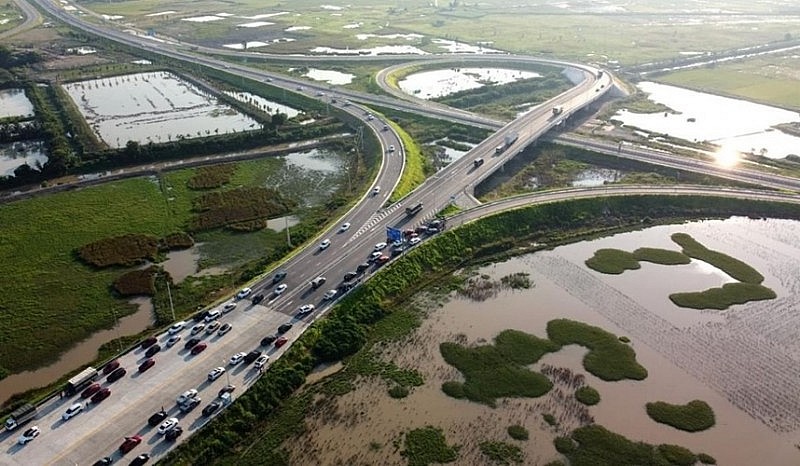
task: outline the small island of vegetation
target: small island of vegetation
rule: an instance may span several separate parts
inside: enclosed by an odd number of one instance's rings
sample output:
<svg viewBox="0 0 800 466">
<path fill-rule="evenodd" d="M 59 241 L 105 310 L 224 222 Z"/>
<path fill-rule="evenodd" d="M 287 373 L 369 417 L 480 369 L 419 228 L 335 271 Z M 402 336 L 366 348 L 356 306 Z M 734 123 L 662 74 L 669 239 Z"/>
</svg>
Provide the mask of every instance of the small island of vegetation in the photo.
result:
<svg viewBox="0 0 800 466">
<path fill-rule="evenodd" d="M 677 429 L 689 432 L 696 432 L 706 430 L 715 425 L 715 416 L 711 407 L 703 401 L 699 400 L 694 400 L 684 405 L 675 405 L 660 401 L 646 404 L 646 410 L 649 417 L 655 421 L 660 423 L 669 425 Z"/>
</svg>

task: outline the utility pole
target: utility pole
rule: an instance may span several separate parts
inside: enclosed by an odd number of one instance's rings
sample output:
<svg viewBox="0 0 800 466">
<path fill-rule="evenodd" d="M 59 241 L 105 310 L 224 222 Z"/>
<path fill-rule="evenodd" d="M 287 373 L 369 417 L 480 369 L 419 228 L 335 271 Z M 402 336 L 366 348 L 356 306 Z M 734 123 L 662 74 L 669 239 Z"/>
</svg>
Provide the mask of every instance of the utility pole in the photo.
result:
<svg viewBox="0 0 800 466">
<path fill-rule="evenodd" d="M 121 353 L 122 351 L 121 336 L 119 325 L 119 321 L 112 305 L 110 308 L 115 321 L 115 327 L 117 331 L 117 339 L 119 347 L 119 352 Z"/>
<path fill-rule="evenodd" d="M 169 302 L 173 321 L 173 323 L 176 319 L 175 314 L 171 292 L 168 277 L 165 282 L 167 287 Z"/>
<path fill-rule="evenodd" d="M 285 228 L 287 236 L 287 244 L 289 248 L 293 247 L 291 242 L 289 225 L 288 224 L 288 215 L 286 215 L 285 217 L 284 215 L 285 223 Z"/>
</svg>

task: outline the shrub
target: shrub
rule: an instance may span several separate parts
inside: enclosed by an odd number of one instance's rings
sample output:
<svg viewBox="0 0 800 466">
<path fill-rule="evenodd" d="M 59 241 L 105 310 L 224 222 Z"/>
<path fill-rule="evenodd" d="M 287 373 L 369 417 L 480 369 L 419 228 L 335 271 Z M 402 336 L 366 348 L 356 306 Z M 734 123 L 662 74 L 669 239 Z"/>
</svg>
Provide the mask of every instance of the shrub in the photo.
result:
<svg viewBox="0 0 800 466">
<path fill-rule="evenodd" d="M 516 440 L 529 440 L 529 431 L 524 427 L 520 425 L 513 425 L 508 427 L 507 431 L 508 431 L 509 436 Z"/>
<path fill-rule="evenodd" d="M 154 281 L 159 269 L 153 265 L 145 269 L 129 271 L 116 279 L 113 283 L 114 289 L 122 296 L 136 296 L 145 295 L 150 296 L 154 295 L 155 291 Z"/>
<path fill-rule="evenodd" d="M 698 458 L 689 450 L 683 447 L 675 445 L 662 444 L 656 448 L 663 458 L 667 460 L 670 464 L 678 466 L 691 466 L 695 464 Z"/>
<path fill-rule="evenodd" d="M 566 455 L 576 450 L 577 446 L 571 438 L 567 437 L 557 437 L 554 441 L 555 448 L 559 452 Z"/>
<path fill-rule="evenodd" d="M 409 389 L 405 386 L 401 385 L 395 385 L 390 388 L 388 392 L 391 397 L 397 399 L 403 398 L 407 397 L 409 393 Z"/>
<path fill-rule="evenodd" d="M 442 391 L 447 395 L 454 398 L 461 399 L 466 396 L 464 392 L 464 386 L 462 383 L 454 381 L 447 381 L 442 384 Z"/>
<path fill-rule="evenodd" d="M 557 425 L 557 421 L 555 417 L 552 414 L 548 413 L 544 413 L 543 412 L 542 417 L 546 423 L 550 426 L 554 426 Z"/>
<path fill-rule="evenodd" d="M 430 426 L 412 430 L 408 432 L 405 438 L 405 449 L 402 453 L 408 460 L 409 466 L 424 466 L 434 463 L 448 463 L 457 460 L 459 447 L 447 445 L 445 437 L 441 429 Z"/>
<path fill-rule="evenodd" d="M 154 260 L 158 251 L 158 240 L 155 236 L 140 234 L 128 234 L 120 236 L 107 238 L 84 245 L 78 249 L 78 255 L 86 263 L 99 268 L 115 265 L 131 266 L 142 262 L 146 259 Z"/>
<path fill-rule="evenodd" d="M 176 232 L 168 235 L 163 238 L 162 243 L 163 247 L 169 250 L 182 249 L 186 249 L 191 247 L 194 245 L 194 241 L 191 236 L 184 232 Z"/>
<path fill-rule="evenodd" d="M 208 230 L 235 223 L 277 216 L 288 212 L 296 203 L 283 198 L 276 190 L 260 187 L 246 187 L 222 191 L 209 192 L 193 200 L 193 209 L 198 212 L 189 222 L 189 230 L 198 231 Z"/>
<path fill-rule="evenodd" d="M 715 424 L 715 416 L 711 407 L 703 401 L 699 400 L 694 400 L 685 405 L 675 405 L 664 402 L 654 402 L 646 404 L 647 413 L 650 418 L 659 423 L 666 424 L 678 429 L 689 432 L 695 432 L 705 430 L 711 427 Z"/>
<path fill-rule="evenodd" d="M 236 169 L 236 164 L 222 164 L 216 165 L 200 167 L 196 170 L 195 175 L 190 178 L 187 182 L 188 188 L 196 190 L 218 188 L 229 182 Z"/>
<path fill-rule="evenodd" d="M 715 458 L 705 453 L 699 453 L 697 456 L 698 461 L 704 464 L 712 464 L 712 465 L 717 463 Z"/>
<path fill-rule="evenodd" d="M 482 453 L 494 462 L 498 464 L 507 465 L 514 463 L 523 463 L 524 457 L 522 450 L 518 446 L 498 441 L 487 441 L 480 443 L 479 447 Z"/>
<path fill-rule="evenodd" d="M 595 389 L 591 387 L 587 386 L 583 386 L 578 388 L 575 393 L 575 398 L 580 402 L 584 404 L 589 406 L 596 405 L 600 400 L 600 396 L 599 392 Z"/>
</svg>

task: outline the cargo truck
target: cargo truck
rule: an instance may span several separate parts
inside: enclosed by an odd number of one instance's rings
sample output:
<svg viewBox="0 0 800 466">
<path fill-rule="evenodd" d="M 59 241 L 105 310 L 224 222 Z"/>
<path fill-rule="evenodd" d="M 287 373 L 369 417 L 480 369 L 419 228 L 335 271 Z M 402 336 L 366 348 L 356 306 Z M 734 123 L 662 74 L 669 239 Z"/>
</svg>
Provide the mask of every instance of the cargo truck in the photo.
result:
<svg viewBox="0 0 800 466">
<path fill-rule="evenodd" d="M 555 116 L 559 115 L 563 113 L 563 106 L 554 106 L 552 110 L 552 114 Z"/>
<path fill-rule="evenodd" d="M 412 207 L 408 207 L 405 209 L 406 213 L 406 215 L 411 216 L 413 216 L 420 212 L 423 208 L 423 204 L 421 202 Z"/>
<path fill-rule="evenodd" d="M 503 144 L 496 147 L 495 150 L 495 154 L 499 154 L 502 153 L 515 142 L 518 138 L 518 133 L 514 132 L 505 135 Z"/>
<path fill-rule="evenodd" d="M 68 381 L 64 391 L 67 396 L 77 393 L 90 384 L 98 377 L 98 371 L 92 367 L 88 367 L 81 372 L 73 377 Z"/>
<path fill-rule="evenodd" d="M 6 419 L 5 426 L 8 431 L 11 431 L 28 421 L 36 417 L 37 413 L 37 407 L 29 403 L 28 403 L 13 411 L 10 416 Z"/>
</svg>

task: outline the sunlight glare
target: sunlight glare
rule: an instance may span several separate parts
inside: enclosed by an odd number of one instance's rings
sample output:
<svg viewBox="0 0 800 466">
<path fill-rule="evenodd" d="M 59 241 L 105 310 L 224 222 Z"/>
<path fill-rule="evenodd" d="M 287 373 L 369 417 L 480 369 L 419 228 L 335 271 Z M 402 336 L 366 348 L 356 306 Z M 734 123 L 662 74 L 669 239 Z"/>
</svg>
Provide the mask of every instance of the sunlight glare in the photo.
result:
<svg viewBox="0 0 800 466">
<path fill-rule="evenodd" d="M 724 168 L 731 168 L 737 165 L 739 161 L 740 157 L 739 153 L 731 147 L 723 146 L 716 152 L 715 157 L 715 162 L 720 166 Z"/>
</svg>

